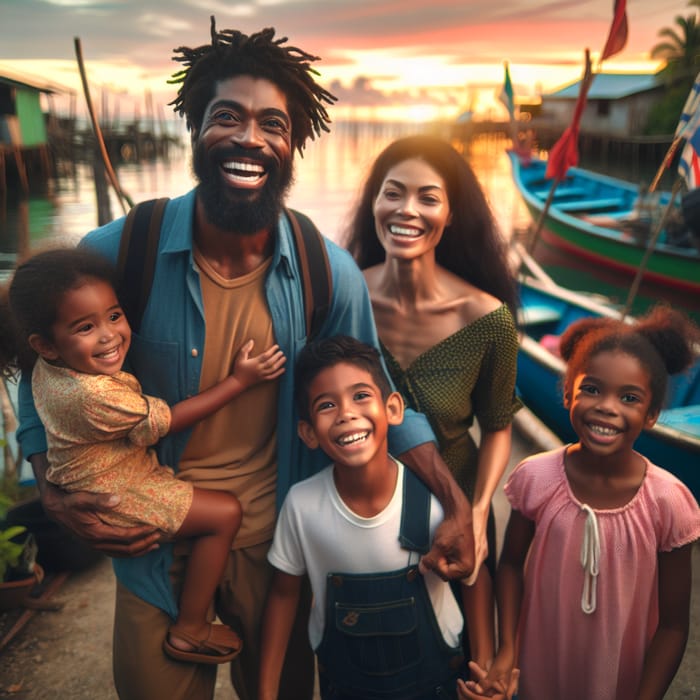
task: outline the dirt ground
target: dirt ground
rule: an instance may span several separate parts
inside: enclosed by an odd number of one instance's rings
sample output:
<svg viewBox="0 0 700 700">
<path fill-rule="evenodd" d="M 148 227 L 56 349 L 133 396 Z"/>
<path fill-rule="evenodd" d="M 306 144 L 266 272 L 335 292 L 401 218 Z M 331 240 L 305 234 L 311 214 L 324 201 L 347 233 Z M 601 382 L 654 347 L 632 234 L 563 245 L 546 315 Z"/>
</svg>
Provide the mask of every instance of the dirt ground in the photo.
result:
<svg viewBox="0 0 700 700">
<path fill-rule="evenodd" d="M 105 558 L 85 572 L 71 574 L 55 594 L 55 599 L 63 602 L 62 610 L 37 612 L 24 628 L 0 654 L 0 697 L 17 700 L 116 700 L 111 673 L 111 640 L 113 605 L 115 584 L 110 562 Z M 700 543 L 695 543 L 693 551 L 693 584 L 690 637 L 684 659 L 666 698 L 670 700 L 698 700 L 700 696 Z M 226 666 L 219 670 L 215 700 L 236 700 L 230 685 Z M 520 433 L 514 439 L 512 466 L 525 455 L 537 448 Z M 501 533 L 507 510 L 503 495 L 495 499 L 497 522 Z"/>
</svg>

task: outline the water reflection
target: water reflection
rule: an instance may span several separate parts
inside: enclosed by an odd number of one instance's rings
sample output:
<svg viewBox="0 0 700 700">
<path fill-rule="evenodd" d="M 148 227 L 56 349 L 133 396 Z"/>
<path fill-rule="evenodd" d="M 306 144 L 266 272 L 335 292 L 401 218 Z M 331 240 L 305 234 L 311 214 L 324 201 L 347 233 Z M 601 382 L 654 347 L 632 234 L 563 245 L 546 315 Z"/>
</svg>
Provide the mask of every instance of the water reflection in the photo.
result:
<svg viewBox="0 0 700 700">
<path fill-rule="evenodd" d="M 308 144 L 304 157 L 295 160 L 295 181 L 287 204 L 308 214 L 325 234 L 336 241 L 340 241 L 359 195 L 359 190 L 372 162 L 381 149 L 396 138 L 420 131 L 420 127 L 404 123 L 390 124 L 339 123 L 334 125 L 332 133 Z M 23 200 L 7 197 L 0 215 L 0 276 L 11 268 L 18 253 L 22 255 L 45 241 L 62 241 L 72 245 L 97 224 L 96 194 L 90 165 L 78 164 L 70 177 L 62 177 L 52 182 L 52 193 Z M 507 141 L 499 136 L 488 136 L 476 141 L 465 153 L 484 188 L 502 232 L 507 236 L 528 226 L 531 220 L 512 182 L 509 162 L 505 152 Z M 184 193 L 193 186 L 188 146 L 171 150 L 170 160 L 117 166 L 117 172 L 122 188 L 136 201 Z M 538 245 L 537 257 L 555 279 L 566 286 L 606 294 L 623 303 L 631 281 L 561 254 L 543 242 Z M 644 284 L 634 309 L 638 313 L 661 297 L 692 311 L 700 319 L 700 303 Z M 112 192 L 112 211 L 116 217 L 121 214 L 121 206 Z M 445 138 L 449 132 L 446 127 L 432 131 Z"/>
<path fill-rule="evenodd" d="M 357 198 L 364 178 L 378 152 L 395 138 L 419 131 L 417 127 L 405 124 L 367 124 L 343 123 L 335 126 L 333 133 L 308 144 L 303 158 L 295 158 L 295 183 L 290 193 L 289 204 L 311 216 L 323 232 L 338 241 Z M 33 196 L 27 201 L 29 209 L 28 227 L 20 212 L 24 203 L 15 199 L 7 202 L 7 210 L 0 223 L 0 250 L 5 256 L 22 252 L 19 241 L 21 230 L 33 246 L 44 240 L 63 240 L 71 245 L 96 225 L 97 219 L 93 174 L 88 164 L 78 164 L 72 177 L 57 178 L 51 195 Z M 116 169 L 121 186 L 135 201 L 184 193 L 193 186 L 188 148 L 172 153 L 169 161 L 120 165 Z M 515 204 L 507 159 L 504 154 L 505 141 L 500 139 L 478 142 L 468 155 L 491 199 L 502 226 L 508 231 L 512 228 Z M 115 194 L 109 193 L 114 216 L 121 215 L 121 208 Z M 518 215 L 526 222 L 526 211 L 521 207 Z"/>
</svg>

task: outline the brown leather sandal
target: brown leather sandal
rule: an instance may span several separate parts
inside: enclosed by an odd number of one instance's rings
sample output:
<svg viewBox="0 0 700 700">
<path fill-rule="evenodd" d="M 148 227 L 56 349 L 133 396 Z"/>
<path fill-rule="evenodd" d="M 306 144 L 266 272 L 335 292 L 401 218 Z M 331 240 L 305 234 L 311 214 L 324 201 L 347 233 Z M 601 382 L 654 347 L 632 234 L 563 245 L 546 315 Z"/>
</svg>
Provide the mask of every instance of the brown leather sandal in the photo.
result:
<svg viewBox="0 0 700 700">
<path fill-rule="evenodd" d="M 221 664 L 230 661 L 242 651 L 242 640 L 232 629 L 225 625 L 217 624 L 209 624 L 207 637 L 203 639 L 198 639 L 178 629 L 171 627 L 167 636 L 163 643 L 163 650 L 168 656 L 179 661 L 208 664 Z M 191 645 L 193 649 L 185 650 L 175 647 L 170 641 L 170 634 Z"/>
</svg>

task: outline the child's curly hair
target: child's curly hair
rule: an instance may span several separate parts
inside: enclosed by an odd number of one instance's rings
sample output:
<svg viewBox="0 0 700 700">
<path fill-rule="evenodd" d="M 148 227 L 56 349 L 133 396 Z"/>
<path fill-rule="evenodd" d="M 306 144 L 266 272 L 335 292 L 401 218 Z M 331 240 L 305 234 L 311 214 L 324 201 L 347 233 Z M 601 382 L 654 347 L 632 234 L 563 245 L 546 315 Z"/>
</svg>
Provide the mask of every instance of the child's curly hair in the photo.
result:
<svg viewBox="0 0 700 700">
<path fill-rule="evenodd" d="M 19 371 L 30 373 L 36 360 L 36 354 L 29 345 L 28 339 L 34 333 L 48 340 L 52 340 L 52 328 L 58 316 L 58 310 L 65 292 L 80 286 L 87 279 L 96 279 L 114 285 L 114 269 L 107 259 L 97 253 L 86 248 L 53 248 L 35 254 L 19 263 L 8 287 L 0 289 L 0 373 L 9 378 L 16 376 Z"/>
<path fill-rule="evenodd" d="M 561 357 L 568 362 L 564 383 L 564 396 L 571 396 L 575 378 L 583 371 L 593 356 L 605 351 L 619 351 L 635 357 L 649 374 L 651 394 L 650 412 L 659 412 L 665 398 L 668 375 L 679 373 L 691 365 L 697 356 L 700 339 L 700 330 L 685 314 L 661 303 L 656 306 L 646 315 L 633 324 L 610 318 L 586 318 L 573 323 L 561 337 L 560 346 Z"/>
</svg>

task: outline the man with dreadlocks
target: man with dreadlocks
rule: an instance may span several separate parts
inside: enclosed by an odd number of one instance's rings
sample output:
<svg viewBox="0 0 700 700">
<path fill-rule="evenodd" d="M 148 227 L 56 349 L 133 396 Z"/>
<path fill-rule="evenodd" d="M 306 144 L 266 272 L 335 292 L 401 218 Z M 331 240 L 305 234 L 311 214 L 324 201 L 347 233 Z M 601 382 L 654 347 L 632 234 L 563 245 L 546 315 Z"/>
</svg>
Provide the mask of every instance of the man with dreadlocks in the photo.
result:
<svg viewBox="0 0 700 700">
<path fill-rule="evenodd" d="M 260 623 L 272 570 L 266 558 L 274 530 L 277 508 L 291 485 L 325 466 L 324 454 L 308 452 L 296 433 L 292 366 L 306 339 L 299 265 L 283 203 L 292 178 L 292 154 L 329 127 L 325 106 L 336 99 L 315 82 L 311 62 L 318 59 L 276 38 L 272 28 L 248 36 L 238 31 L 217 31 L 212 16 L 210 45 L 174 51 L 185 67 L 172 78 L 180 86 L 173 107 L 188 120 L 197 188 L 169 202 L 164 214 L 153 284 L 138 334 L 133 334 L 129 360 L 145 391 L 173 403 L 207 388 L 227 374 L 237 350 L 251 337 L 258 349 L 277 343 L 287 357 L 287 371 L 277 380 L 258 385 L 188 432 L 169 435 L 158 445 L 159 458 L 199 487 L 234 492 L 242 504 L 243 521 L 217 595 L 216 613 L 243 638 L 243 651 L 232 664 L 232 681 L 241 700 L 251 700 L 257 693 Z M 22 386 L 20 442 L 34 469 L 47 513 L 113 557 L 117 586 L 114 639 L 114 676 L 120 699 L 211 699 L 215 681 L 214 665 L 178 663 L 165 656 L 160 645 L 176 612 L 176 596 L 185 558 L 146 528 L 115 528 L 101 523 L 99 512 L 114 506 L 118 497 L 85 493 L 66 495 L 45 484 L 46 455 L 43 430 L 32 407 L 28 380 Z M 471 508 L 439 458 L 425 417 L 411 412 L 390 434 L 392 452 L 421 476 L 443 504 L 447 518 L 424 562 L 445 577 L 464 577 L 473 567 Z M 346 251 L 324 239 L 333 282 L 330 309 L 319 335 L 349 335 L 378 346 L 368 293 L 361 274 Z M 304 629 L 309 610 L 301 608 L 281 684 L 282 696 L 299 700 L 312 697 L 313 658 Z M 83 242 L 116 261 L 124 218 L 91 232 Z"/>
</svg>

